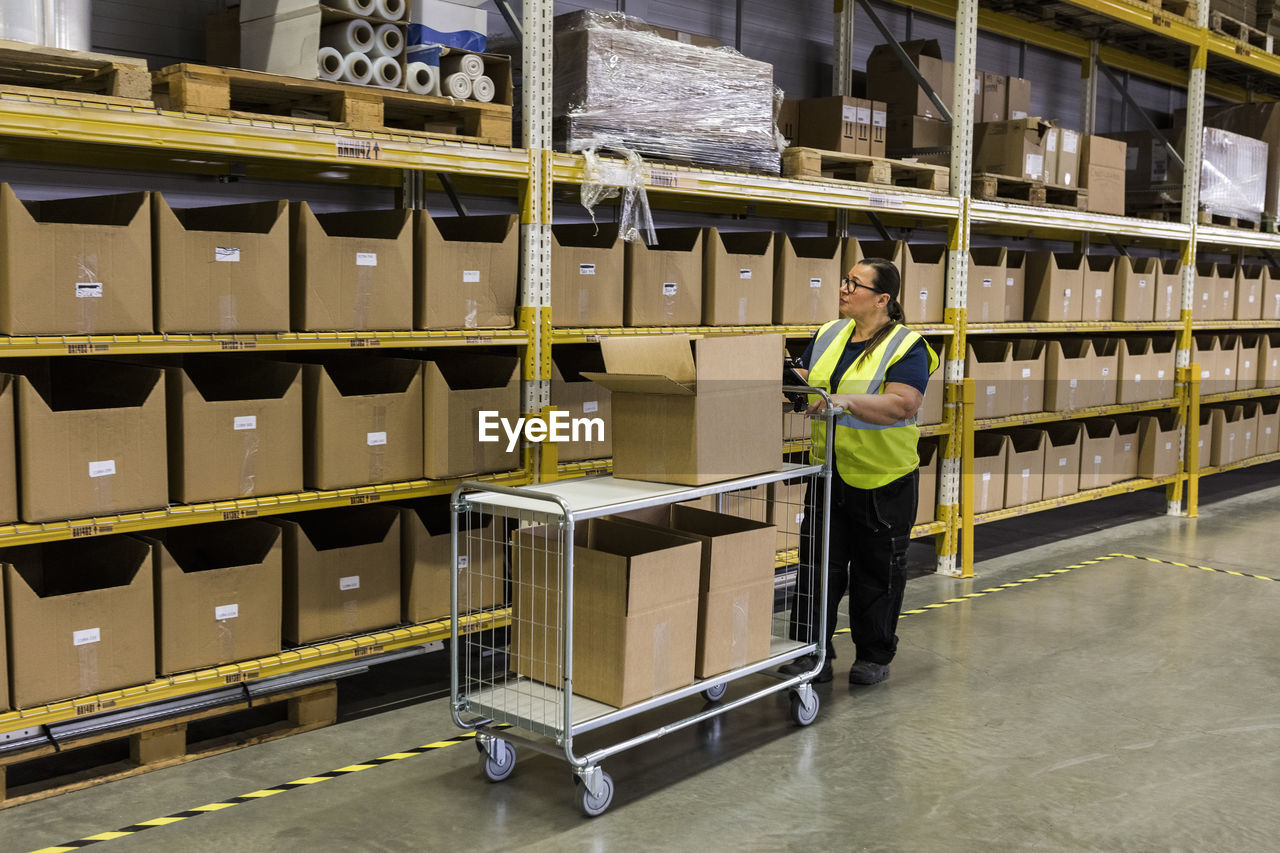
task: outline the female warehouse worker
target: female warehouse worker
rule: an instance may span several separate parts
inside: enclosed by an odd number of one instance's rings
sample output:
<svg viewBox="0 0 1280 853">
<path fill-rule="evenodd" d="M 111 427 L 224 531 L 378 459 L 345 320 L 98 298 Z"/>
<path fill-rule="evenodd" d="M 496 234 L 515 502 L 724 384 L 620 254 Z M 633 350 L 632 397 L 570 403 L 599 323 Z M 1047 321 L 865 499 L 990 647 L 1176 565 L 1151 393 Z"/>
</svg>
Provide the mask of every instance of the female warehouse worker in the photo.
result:
<svg viewBox="0 0 1280 853">
<path fill-rule="evenodd" d="M 839 602 L 848 588 L 851 634 L 857 657 L 849 672 L 850 684 L 874 684 L 887 678 L 897 644 L 895 628 L 904 596 L 906 553 L 917 508 L 918 468 L 916 417 L 931 373 L 938 367 L 938 357 L 920 335 L 903 326 L 903 312 L 898 300 L 901 283 L 899 271 L 890 261 L 874 258 L 858 262 L 840 282 L 840 319 L 822 325 L 797 366 L 811 386 L 826 389 L 839 412 L 835 421 L 834 451 L 828 567 L 826 662 L 814 680 L 823 683 L 832 680 L 833 636 Z M 812 535 L 820 535 L 822 503 L 815 494 L 801 526 L 801 563 L 790 627 L 793 640 L 815 642 L 817 579 L 803 569 L 812 553 Z M 805 657 L 783 667 L 782 672 L 794 676 L 814 670 L 816 659 Z M 813 421 L 814 452 L 824 453 L 825 424 Z M 824 405 L 820 399 L 807 410 L 813 415 Z"/>
</svg>

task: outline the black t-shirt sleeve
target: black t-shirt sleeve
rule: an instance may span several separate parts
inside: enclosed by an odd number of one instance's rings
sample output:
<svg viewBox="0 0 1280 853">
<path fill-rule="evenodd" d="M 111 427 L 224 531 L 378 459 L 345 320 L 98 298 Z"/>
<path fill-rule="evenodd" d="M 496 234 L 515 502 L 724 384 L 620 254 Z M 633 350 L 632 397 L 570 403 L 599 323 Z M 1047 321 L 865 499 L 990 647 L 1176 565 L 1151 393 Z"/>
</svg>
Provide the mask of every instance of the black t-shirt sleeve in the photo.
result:
<svg viewBox="0 0 1280 853">
<path fill-rule="evenodd" d="M 929 360 L 925 342 L 921 340 L 904 356 L 887 370 L 885 376 L 885 383 L 893 382 L 910 385 L 918 390 L 923 395 L 926 391 L 929 375 Z"/>
<path fill-rule="evenodd" d="M 794 366 L 798 368 L 807 369 L 811 368 L 811 362 L 813 355 L 813 351 L 817 336 L 816 332 L 809 342 L 803 354 L 793 360 Z"/>
</svg>

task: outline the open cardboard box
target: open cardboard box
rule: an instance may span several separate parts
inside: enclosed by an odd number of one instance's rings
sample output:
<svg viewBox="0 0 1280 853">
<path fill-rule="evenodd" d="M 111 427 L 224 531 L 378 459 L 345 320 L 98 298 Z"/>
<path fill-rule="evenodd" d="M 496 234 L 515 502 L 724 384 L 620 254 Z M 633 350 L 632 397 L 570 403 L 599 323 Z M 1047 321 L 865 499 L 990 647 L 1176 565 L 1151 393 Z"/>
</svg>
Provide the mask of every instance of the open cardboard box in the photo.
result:
<svg viewBox="0 0 1280 853">
<path fill-rule="evenodd" d="M 703 323 L 710 326 L 731 325 L 766 325 L 772 322 L 773 311 L 775 235 L 771 232 L 722 232 L 715 228 L 706 228 L 702 234 L 704 256 L 703 275 Z"/>
<path fill-rule="evenodd" d="M 793 237 L 785 233 L 777 235 L 774 280 L 773 319 L 775 324 L 821 324 L 838 317 L 840 279 L 847 270 L 840 269 L 845 248 L 840 237 Z"/>
<path fill-rule="evenodd" d="M 670 228 L 657 230 L 657 244 L 649 246 L 640 241 L 626 243 L 624 321 L 627 326 L 697 326 L 703 319 L 703 233 L 699 228 Z"/>
<path fill-rule="evenodd" d="M 1008 290 L 1006 273 L 1007 249 L 1000 247 L 970 249 L 969 284 L 967 299 L 967 320 L 973 323 L 998 323 L 1005 321 L 1005 302 Z"/>
<path fill-rule="evenodd" d="M 1077 420 L 1045 425 L 1046 439 L 1042 501 L 1075 494 L 1079 489 L 1083 427 Z"/>
<path fill-rule="evenodd" d="M 1170 336 L 1160 336 L 1152 338 L 1126 337 L 1120 340 L 1118 366 L 1119 377 L 1117 403 L 1121 404 L 1173 398 L 1174 393 L 1175 371 L 1175 339 Z"/>
<path fill-rule="evenodd" d="M 1116 453 L 1118 437 L 1118 431 L 1114 419 L 1106 418 L 1094 418 L 1084 421 L 1082 438 L 1079 491 L 1084 491 L 1108 486 L 1117 481 Z"/>
<path fill-rule="evenodd" d="M 552 226 L 551 301 L 554 325 L 558 327 L 619 327 L 623 325 L 625 243 L 619 239 L 617 225 L 584 223 Z"/>
<path fill-rule="evenodd" d="M 1233 318 L 1237 320 L 1261 320 L 1263 311 L 1263 289 L 1267 279 L 1265 266 L 1240 265 L 1236 270 L 1234 308 Z"/>
<path fill-rule="evenodd" d="M 1009 442 L 1008 436 L 1001 433 L 981 432 L 974 435 L 974 455 L 972 476 L 973 510 L 976 514 L 1002 509 L 1005 505 L 1005 489 Z"/>
<path fill-rule="evenodd" d="M 1136 257 L 1122 256 L 1115 259 L 1112 319 L 1118 322 L 1144 322 L 1154 319 L 1156 294 L 1159 283 L 1159 260 L 1151 257 Z"/>
<path fill-rule="evenodd" d="M 1083 254 L 1073 253 L 1028 252 L 1026 256 L 1025 283 L 1025 315 L 1023 319 L 1038 322 L 1066 322 L 1081 321 L 1083 314 L 1083 301 L 1082 294 L 1085 282 L 1085 263 Z"/>
<path fill-rule="evenodd" d="M 1085 257 L 1083 289 L 1081 303 L 1081 320 L 1085 322 L 1103 322 L 1112 320 L 1116 272 L 1115 267 L 1116 258 L 1112 256 L 1090 254 Z"/>
<path fill-rule="evenodd" d="M 1005 506 L 1010 507 L 1039 502 L 1043 499 L 1048 437 L 1042 429 L 1012 429 L 1007 432 L 1010 441 L 1007 459 L 1005 493 Z"/>
<path fill-rule="evenodd" d="M 520 416 L 520 382 L 519 359 L 515 356 L 437 351 L 423 365 L 423 404 L 424 434 L 422 474 L 429 479 L 445 479 L 473 474 L 515 470 L 521 467 L 522 449 L 519 441 L 511 452 L 507 452 L 508 439 L 500 427 L 494 426 L 490 434 L 498 436 L 496 441 L 480 442 L 480 412 L 494 412 L 514 423 Z"/>
<path fill-rule="evenodd" d="M 433 217 L 425 210 L 416 211 L 416 237 L 414 243 L 414 326 L 418 330 L 511 328 L 515 322 L 515 308 L 519 286 L 518 219 L 511 215 Z"/>
<path fill-rule="evenodd" d="M 397 504 L 401 513 L 402 619 L 407 622 L 418 623 L 450 618 L 452 609 L 452 560 L 450 495 L 438 495 Z M 496 533 L 493 516 L 478 514 L 470 517 L 472 524 L 459 541 L 458 570 L 460 613 L 489 609 L 507 602 L 507 585 L 504 569 L 505 537 Z"/>
</svg>

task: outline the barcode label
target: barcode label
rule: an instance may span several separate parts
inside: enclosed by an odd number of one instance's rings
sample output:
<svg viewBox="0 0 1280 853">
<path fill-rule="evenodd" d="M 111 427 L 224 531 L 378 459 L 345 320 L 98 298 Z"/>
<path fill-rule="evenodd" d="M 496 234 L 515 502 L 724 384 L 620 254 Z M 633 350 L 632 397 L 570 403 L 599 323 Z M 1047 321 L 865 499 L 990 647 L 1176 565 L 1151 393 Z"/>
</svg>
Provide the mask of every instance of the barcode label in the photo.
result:
<svg viewBox="0 0 1280 853">
<path fill-rule="evenodd" d="M 75 294 L 76 298 L 99 298 L 103 297 L 103 284 L 100 282 L 78 282 L 75 286 Z"/>
<path fill-rule="evenodd" d="M 590 275 L 594 276 L 596 273 L 596 264 L 579 264 L 579 275 Z"/>
<path fill-rule="evenodd" d="M 662 291 L 664 296 L 673 296 L 677 294 L 678 290 L 678 282 L 664 282 L 662 286 Z"/>
</svg>

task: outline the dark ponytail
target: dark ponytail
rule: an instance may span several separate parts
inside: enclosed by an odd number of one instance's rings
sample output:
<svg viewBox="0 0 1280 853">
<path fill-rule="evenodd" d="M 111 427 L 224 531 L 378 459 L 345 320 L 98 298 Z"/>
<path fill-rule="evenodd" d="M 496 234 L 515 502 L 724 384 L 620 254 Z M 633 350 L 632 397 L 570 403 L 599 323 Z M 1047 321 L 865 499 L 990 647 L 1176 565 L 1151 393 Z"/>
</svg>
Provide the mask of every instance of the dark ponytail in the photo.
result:
<svg viewBox="0 0 1280 853">
<path fill-rule="evenodd" d="M 858 264 L 872 268 L 875 274 L 875 288 L 878 292 L 887 294 L 891 299 L 886 307 L 890 322 L 877 331 L 867 342 L 865 349 L 857 361 L 865 359 L 894 331 L 895 327 L 905 322 L 905 315 L 898 298 L 901 286 L 901 277 L 897 268 L 891 261 L 881 258 L 865 258 Z"/>
</svg>

